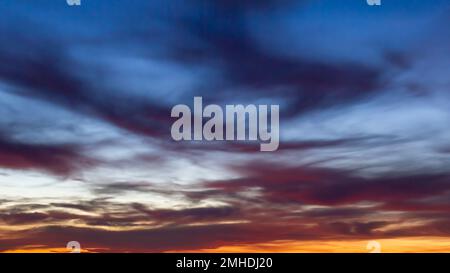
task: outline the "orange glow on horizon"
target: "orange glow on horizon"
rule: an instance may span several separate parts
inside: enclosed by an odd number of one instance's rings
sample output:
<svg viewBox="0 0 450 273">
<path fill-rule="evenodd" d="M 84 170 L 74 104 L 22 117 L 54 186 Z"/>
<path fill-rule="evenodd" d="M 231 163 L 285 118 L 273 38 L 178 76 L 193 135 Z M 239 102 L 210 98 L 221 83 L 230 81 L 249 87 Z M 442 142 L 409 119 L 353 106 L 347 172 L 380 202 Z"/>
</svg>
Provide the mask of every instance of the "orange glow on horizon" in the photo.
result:
<svg viewBox="0 0 450 273">
<path fill-rule="evenodd" d="M 169 253 L 182 253 L 186 252 L 191 253 L 369 253 L 366 247 L 369 240 L 354 240 L 348 241 L 330 240 L 328 241 L 276 241 L 265 243 L 242 245 L 231 245 L 214 248 L 210 248 L 191 250 L 167 251 Z M 404 238 L 383 239 L 375 240 L 381 244 L 381 253 L 450 253 L 450 238 L 446 237 L 408 237 Z M 4 251 L 3 253 L 70 253 L 70 250 L 63 248 L 53 248 L 37 247 L 33 248 L 32 246 L 22 249 L 16 249 Z M 140 250 L 135 250 L 117 251 L 105 248 L 101 249 L 100 248 L 90 249 L 81 249 L 81 253 L 112 252 L 143 252 Z"/>
<path fill-rule="evenodd" d="M 329 241 L 277 241 L 266 243 L 247 245 L 224 246 L 216 248 L 196 250 L 194 251 L 173 251 L 176 252 L 185 252 L 218 253 L 233 253 L 237 252 L 244 253 L 329 253 L 368 253 L 367 245 L 370 240 L 359 240 L 345 241 L 331 240 Z M 450 253 L 450 238 L 444 237 L 409 237 L 407 238 L 399 238 L 374 240 L 381 244 L 381 253 Z"/>
<path fill-rule="evenodd" d="M 210 248 L 191 250 L 187 250 L 167 251 L 167 253 L 367 253 L 370 251 L 366 249 L 367 243 L 371 240 L 352 240 L 348 241 L 330 240 L 328 241 L 276 241 L 265 243 L 242 245 L 233 245 Z M 374 240 L 381 244 L 381 253 L 450 253 L 450 238 L 446 237 L 409 237 L 407 238 L 384 239 Z M 67 248 L 51 248 L 39 247 L 35 248 L 31 248 L 7 250 L 0 253 L 71 253 Z M 82 249 L 81 253 L 112 252 L 118 252 L 113 249 L 110 251 L 105 248 L 103 249 Z M 122 252 L 143 252 L 139 250 L 128 250 Z"/>
</svg>

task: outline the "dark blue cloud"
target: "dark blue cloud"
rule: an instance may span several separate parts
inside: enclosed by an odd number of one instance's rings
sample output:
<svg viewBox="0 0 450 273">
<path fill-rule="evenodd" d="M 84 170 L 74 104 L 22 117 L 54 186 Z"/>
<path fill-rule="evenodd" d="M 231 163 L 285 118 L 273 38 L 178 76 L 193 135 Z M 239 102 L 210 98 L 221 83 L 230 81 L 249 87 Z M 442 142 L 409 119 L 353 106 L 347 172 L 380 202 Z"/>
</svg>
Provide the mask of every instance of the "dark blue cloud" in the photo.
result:
<svg viewBox="0 0 450 273">
<path fill-rule="evenodd" d="M 0 178 L 7 192 L 1 202 L 0 221 L 15 226 L 34 224 L 40 227 L 24 231 L 23 237 L 0 241 L 2 248 L 22 247 L 30 244 L 53 246 L 76 237 L 94 246 L 123 250 L 154 251 L 215 247 L 228 244 L 261 243 L 273 240 L 319 240 L 325 238 L 356 238 L 408 236 L 448 236 L 448 194 L 450 189 L 448 149 L 450 113 L 448 69 L 448 1 L 383 1 L 382 7 L 370 7 L 362 0 L 332 1 L 255 0 L 85 1 L 78 7 L 70 7 L 62 0 L 5 0 L 0 3 L 0 166 L 7 173 Z M 194 95 L 202 95 L 206 103 L 275 103 L 281 106 L 281 144 L 278 152 L 263 156 L 247 142 L 219 143 L 175 143 L 170 140 L 170 109 L 175 103 L 191 104 Z M 42 181 L 69 177 L 83 173 L 82 186 L 87 198 L 48 201 L 47 196 L 56 186 L 43 185 Z M 423 222 L 422 226 L 378 231 L 385 227 L 413 221 Z M 36 191 L 27 193 L 15 183 L 36 185 Z M 140 230 L 105 231 L 99 228 L 110 227 L 132 227 Z M 70 220 L 87 227 L 79 228 L 65 226 Z M 387 215 L 396 212 L 402 217 L 394 221 Z M 28 194 L 35 199 L 17 199 Z M 146 202 L 138 202 L 143 195 Z"/>
</svg>

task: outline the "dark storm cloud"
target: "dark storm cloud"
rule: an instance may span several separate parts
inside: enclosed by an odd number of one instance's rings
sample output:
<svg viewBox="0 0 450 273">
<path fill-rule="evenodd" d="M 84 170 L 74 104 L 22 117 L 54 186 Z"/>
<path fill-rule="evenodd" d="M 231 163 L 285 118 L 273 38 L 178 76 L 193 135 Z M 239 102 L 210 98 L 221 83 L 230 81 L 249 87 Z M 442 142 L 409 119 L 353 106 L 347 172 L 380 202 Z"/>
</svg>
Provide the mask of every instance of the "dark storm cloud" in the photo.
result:
<svg viewBox="0 0 450 273">
<path fill-rule="evenodd" d="M 136 41 L 145 40 L 150 43 L 165 43 L 168 54 L 157 57 L 176 64 L 186 65 L 186 59 L 180 56 L 192 55 L 192 63 L 203 65 L 219 71 L 223 79 L 216 82 L 205 81 L 205 99 L 214 101 L 243 95 L 238 90 L 242 88 L 249 89 L 246 95 L 255 98 L 263 97 L 288 99 L 289 104 L 283 113 L 285 117 L 321 106 L 338 104 L 360 98 L 377 90 L 383 83 L 381 70 L 361 63 L 337 63 L 314 61 L 300 58 L 296 59 L 278 56 L 262 50 L 256 41 L 252 40 L 246 20 L 257 20 L 250 16 L 253 13 L 263 13 L 270 17 L 276 10 L 290 8 L 293 1 L 267 1 L 263 3 L 255 2 L 243 4 L 232 1 L 194 1 L 193 3 L 181 5 L 168 14 L 164 12 L 164 5 L 151 6 L 152 9 L 161 9 L 160 15 L 152 22 L 172 30 L 176 25 L 178 30 L 165 34 L 177 37 L 184 42 L 166 43 L 162 37 L 152 35 L 151 31 L 147 32 L 128 30 L 128 34 L 119 31 L 115 38 L 109 32 L 104 33 L 105 45 L 113 39 Z M 0 80 L 19 87 L 23 95 L 36 97 L 101 119 L 133 132 L 157 137 L 167 136 L 170 124 L 169 109 L 155 101 L 147 100 L 131 95 L 125 90 L 114 92 L 95 83 L 95 78 L 107 77 L 95 65 L 82 66 L 70 57 L 68 51 L 77 40 L 63 37 L 58 40 L 47 35 L 36 35 L 32 38 L 2 30 L 8 39 L 3 39 L 0 49 Z M 131 43 L 132 52 L 141 50 L 143 44 Z M 82 77 L 82 73 L 91 73 L 91 78 Z M 83 34 L 75 32 L 71 34 L 83 38 Z M 283 91 L 270 91 L 283 86 Z M 139 35 L 134 38 L 126 35 Z M 95 45 L 100 48 L 102 42 Z M 149 47 L 150 55 L 153 47 Z M 129 42 L 125 48 L 130 48 Z"/>
<path fill-rule="evenodd" d="M 10 225 L 15 225 L 32 224 L 41 222 L 49 217 L 48 216 L 48 215 L 44 213 L 40 213 L 34 212 L 36 213 L 15 213 L 1 214 L 0 212 L 0 222 Z"/>
<path fill-rule="evenodd" d="M 220 245 L 220 240 L 223 239 L 229 241 L 238 241 L 246 235 L 240 227 L 231 225 L 209 225 L 211 226 L 190 227 L 127 231 L 108 231 L 100 229 L 67 227 L 61 226 L 53 226 L 31 230 L 21 239 L 2 240 L 1 248 L 6 249 L 11 249 L 40 242 L 47 246 L 61 247 L 61 242 L 67 242 L 76 239 L 83 243 L 83 247 L 88 248 L 107 248 L 114 251 L 162 251 L 187 248 L 188 249 Z"/>
<path fill-rule="evenodd" d="M 421 216 L 427 215 L 432 218 L 440 213 L 450 213 L 450 203 L 448 194 L 443 193 L 442 195 L 438 195 L 436 196 L 446 200 L 441 200 L 437 199 L 433 200 L 413 200 L 415 199 L 404 201 L 401 200 L 397 202 L 395 201 L 386 204 L 379 208 L 383 210 L 411 212 L 414 215 L 423 215 Z"/>
<path fill-rule="evenodd" d="M 0 167 L 9 169 L 28 170 L 36 170 L 45 171 L 57 175 L 66 176 L 83 169 L 93 166 L 98 162 L 95 160 L 90 158 L 82 153 L 78 145 L 64 144 L 59 145 L 53 144 L 37 144 L 25 143 L 12 139 L 0 134 Z"/>
<path fill-rule="evenodd" d="M 397 202 L 401 200 L 412 200 L 420 198 L 435 197 L 450 191 L 450 174 L 395 175 L 373 178 L 365 178 L 356 176 L 346 171 L 339 171 L 328 169 L 319 169 L 304 167 L 295 167 L 291 168 L 273 165 L 255 163 L 248 166 L 240 166 L 235 168 L 247 175 L 242 178 L 229 181 L 217 181 L 204 184 L 207 188 L 218 189 L 229 194 L 234 192 L 238 192 L 253 187 L 260 188 L 265 199 L 273 202 L 328 205 L 352 204 L 364 201 L 383 202 Z"/>
<path fill-rule="evenodd" d="M 374 67 L 362 62 L 335 62 L 327 60 L 310 60 L 306 54 L 302 57 L 294 58 L 279 56 L 262 49 L 261 45 L 252 38 L 252 30 L 249 23 L 256 23 L 264 17 L 278 16 L 279 9 L 289 9 L 293 3 L 279 2 L 275 8 L 265 9 L 275 3 L 271 1 L 261 5 L 260 9 L 240 4 L 223 4 L 222 1 L 205 3 L 202 1 L 197 13 L 182 14 L 176 17 L 180 25 L 185 31 L 184 35 L 193 38 L 185 40 L 181 45 L 174 45 L 172 49 L 173 59 L 177 61 L 184 61 L 207 64 L 221 72 L 223 77 L 223 85 L 217 82 L 212 84 L 212 88 L 219 88 L 222 92 L 218 93 L 211 90 L 203 92 L 204 97 L 213 100 L 228 99 L 238 96 L 280 98 L 288 99 L 289 103 L 283 111 L 285 117 L 320 107 L 337 105 L 363 98 L 377 91 L 386 84 L 384 74 L 386 68 Z M 393 63 L 398 64 L 401 57 L 392 53 L 387 55 Z M 247 91 L 245 95 L 238 91 L 234 94 L 226 92 L 233 92 L 243 88 Z M 277 33 L 273 33 L 274 39 L 277 39 Z M 254 14 L 263 15 L 258 19 Z"/>
<path fill-rule="evenodd" d="M 39 224 L 54 224 L 70 220 L 73 220 L 91 226 L 102 226 L 106 227 L 111 226 L 148 226 L 155 225 L 160 226 L 165 225 L 178 226 L 186 224 L 197 223 L 197 224 L 210 221 L 223 221 L 238 220 L 244 217 L 243 212 L 240 207 L 231 205 L 210 207 L 193 207 L 177 209 L 159 209 L 151 208 L 144 204 L 138 203 L 121 203 L 110 201 L 106 199 L 95 199 L 87 201 L 76 201 L 64 203 L 34 204 L 32 199 L 28 204 L 13 204 L 0 209 L 0 224 L 18 225 Z M 80 211 L 89 213 L 79 214 Z"/>
<path fill-rule="evenodd" d="M 12 249 L 32 245 L 44 245 L 48 247 L 62 247 L 61 242 L 70 242 L 74 238 L 83 243 L 83 248 L 101 248 L 105 251 L 131 251 L 152 252 L 176 250 L 188 250 L 219 247 L 225 242 L 229 245 L 249 244 L 268 241 L 276 239 L 295 239 L 299 240 L 310 239 L 320 239 L 328 229 L 322 230 L 318 227 L 312 228 L 304 228 L 300 226 L 273 225 L 261 224 L 257 225 L 245 224 L 212 224 L 208 225 L 171 227 L 123 231 L 109 231 L 101 229 L 87 228 L 79 228 L 63 226 L 51 226 L 24 231 L 22 238 L 1 240 L 1 248 L 6 249 Z"/>
<path fill-rule="evenodd" d="M 357 208 L 320 208 L 318 209 L 313 209 L 306 211 L 298 213 L 298 215 L 302 217 L 315 219 L 316 218 L 321 219 L 319 218 L 327 219 L 358 218 L 362 217 L 367 216 L 373 213 L 373 209 Z"/>
<path fill-rule="evenodd" d="M 32 245 L 42 245 L 48 247 L 64 247 L 61 242 L 68 242 L 75 239 L 82 243 L 82 248 L 108 252 L 112 251 L 117 252 L 129 251 L 140 252 L 152 252 L 182 250 L 196 250 L 204 248 L 214 248 L 222 246 L 226 243 L 227 246 L 262 243 L 274 240 L 315 240 L 319 242 L 324 239 L 331 238 L 343 240 L 347 239 L 394 238 L 398 236 L 407 236 L 428 235 L 449 236 L 448 222 L 429 222 L 420 226 L 412 228 L 395 229 L 391 231 L 385 232 L 378 230 L 390 224 L 384 221 L 373 221 L 371 222 L 336 222 L 308 227 L 304 226 L 299 223 L 285 223 L 287 222 L 269 224 L 265 223 L 251 224 L 212 224 L 208 225 L 168 227 L 148 229 L 114 231 L 92 228 L 81 228 L 65 226 L 48 226 L 34 229 L 24 230 L 19 238 L 9 239 L 1 239 L 0 250 L 23 248 Z"/>
<path fill-rule="evenodd" d="M 170 121 L 169 110 L 159 106 L 157 102 L 145 101 L 139 98 L 127 95 L 127 90 L 122 90 L 122 93 L 116 93 L 111 90 L 99 89 L 93 81 L 81 76 L 80 71 L 91 73 L 93 77 L 100 72 L 91 66 L 87 72 L 75 61 L 69 57 L 64 41 L 45 38 L 27 38 L 15 33 L 8 35 L 3 35 L 9 39 L 3 40 L 0 46 L 0 80 L 15 87 L 20 95 L 40 99 L 57 104 L 70 110 L 77 111 L 95 118 L 103 120 L 121 128 L 138 133 L 153 136 L 158 136 L 166 133 L 166 123 Z"/>
</svg>

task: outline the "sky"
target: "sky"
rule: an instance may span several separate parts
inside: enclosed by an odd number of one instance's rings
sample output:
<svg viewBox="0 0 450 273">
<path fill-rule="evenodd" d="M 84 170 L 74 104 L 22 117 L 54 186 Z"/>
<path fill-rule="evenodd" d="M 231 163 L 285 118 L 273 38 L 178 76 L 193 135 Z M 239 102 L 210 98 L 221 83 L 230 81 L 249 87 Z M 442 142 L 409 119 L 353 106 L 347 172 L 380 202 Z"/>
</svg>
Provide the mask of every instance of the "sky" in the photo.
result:
<svg viewBox="0 0 450 273">
<path fill-rule="evenodd" d="M 384 252 L 450 252 L 450 49 L 450 3 L 446 0 L 383 0 L 381 6 L 370 6 L 363 0 L 213 0 L 141 0 L 81 0 L 81 6 L 68 6 L 64 0 L 1 0 L 0 5 L 0 252 L 65 252 L 67 241 L 78 241 L 86 252 L 367 252 L 367 242 L 374 240 L 380 243 Z M 276 152 L 259 152 L 259 143 L 241 141 L 174 141 L 171 137 L 171 108 L 178 104 L 192 105 L 194 96 L 201 96 L 205 104 L 280 104 L 280 146 Z"/>
</svg>

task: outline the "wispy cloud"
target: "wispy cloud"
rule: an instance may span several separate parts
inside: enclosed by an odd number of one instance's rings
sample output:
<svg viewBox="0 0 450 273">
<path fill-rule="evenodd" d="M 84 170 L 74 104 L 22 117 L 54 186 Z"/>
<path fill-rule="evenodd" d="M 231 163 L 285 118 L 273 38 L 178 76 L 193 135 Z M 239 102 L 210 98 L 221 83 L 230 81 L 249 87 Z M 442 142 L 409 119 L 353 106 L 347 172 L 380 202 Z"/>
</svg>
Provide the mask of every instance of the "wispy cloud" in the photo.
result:
<svg viewBox="0 0 450 273">
<path fill-rule="evenodd" d="M 449 238 L 450 180 L 448 150 L 450 111 L 449 81 L 446 74 L 449 42 L 447 32 L 449 4 L 445 1 L 396 1 L 375 10 L 361 1 L 281 1 L 127 1 L 90 1 L 75 9 L 49 0 L 35 1 L 7 0 L 0 3 L 0 214 L 0 251 L 27 249 L 37 245 L 47 249 L 65 247 L 60 243 L 76 240 L 94 251 L 190 251 L 256 249 L 274 249 L 273 244 L 299 250 L 297 242 L 317 243 L 317 248 L 323 242 L 345 241 L 350 245 L 359 240 L 376 239 L 417 241 L 410 238 Z M 169 136 L 171 123 L 170 110 L 174 104 L 192 104 L 192 96 L 202 96 L 206 103 L 226 104 L 275 103 L 280 105 L 281 139 L 279 151 L 268 155 L 259 153 L 257 145 L 246 142 L 173 142 Z"/>
</svg>

